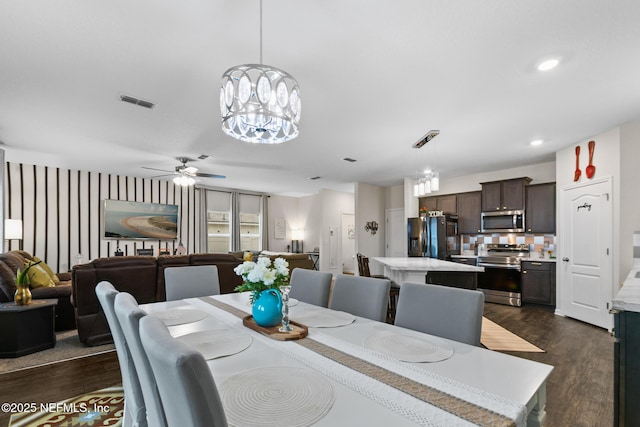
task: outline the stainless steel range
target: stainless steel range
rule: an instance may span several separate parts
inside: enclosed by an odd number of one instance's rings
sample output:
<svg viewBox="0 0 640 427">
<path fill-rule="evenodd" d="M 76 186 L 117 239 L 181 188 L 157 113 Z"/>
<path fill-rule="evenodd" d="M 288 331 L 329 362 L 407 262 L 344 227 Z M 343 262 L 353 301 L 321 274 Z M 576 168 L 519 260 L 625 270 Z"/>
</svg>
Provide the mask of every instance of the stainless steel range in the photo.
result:
<svg viewBox="0 0 640 427">
<path fill-rule="evenodd" d="M 529 245 L 523 244 L 487 244 L 485 247 L 486 254 L 479 256 L 477 265 L 485 268 L 484 272 L 478 274 L 478 289 L 484 292 L 485 296 L 485 301 L 515 306 L 521 306 L 521 294 L 522 290 L 521 271 L 521 258 L 529 256 Z"/>
</svg>

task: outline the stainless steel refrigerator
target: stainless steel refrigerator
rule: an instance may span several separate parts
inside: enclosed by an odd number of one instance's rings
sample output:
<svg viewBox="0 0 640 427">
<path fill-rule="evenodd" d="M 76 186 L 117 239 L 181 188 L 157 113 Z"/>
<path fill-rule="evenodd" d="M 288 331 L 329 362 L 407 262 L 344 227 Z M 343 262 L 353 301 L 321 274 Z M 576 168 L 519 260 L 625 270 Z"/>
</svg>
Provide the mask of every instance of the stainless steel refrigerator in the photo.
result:
<svg viewBox="0 0 640 427">
<path fill-rule="evenodd" d="M 450 260 L 451 255 L 460 255 L 460 242 L 458 232 L 458 217 L 455 215 L 445 215 L 420 218 L 408 218 L 408 257 L 427 257 L 445 260 Z"/>
</svg>

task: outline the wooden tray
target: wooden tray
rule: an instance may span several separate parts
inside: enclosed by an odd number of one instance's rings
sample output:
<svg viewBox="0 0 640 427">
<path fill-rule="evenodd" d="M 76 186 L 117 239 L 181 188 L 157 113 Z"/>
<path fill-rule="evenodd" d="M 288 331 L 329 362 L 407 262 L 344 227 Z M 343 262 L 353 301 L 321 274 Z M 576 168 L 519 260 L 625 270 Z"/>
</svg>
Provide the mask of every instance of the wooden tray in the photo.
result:
<svg viewBox="0 0 640 427">
<path fill-rule="evenodd" d="M 294 321 L 290 321 L 290 326 L 293 330 L 289 332 L 281 332 L 278 330 L 281 325 L 270 327 L 264 327 L 257 324 L 251 315 L 249 315 L 243 318 L 243 325 L 275 340 L 285 341 L 292 340 L 297 340 L 306 337 L 308 333 L 308 327 Z"/>
</svg>

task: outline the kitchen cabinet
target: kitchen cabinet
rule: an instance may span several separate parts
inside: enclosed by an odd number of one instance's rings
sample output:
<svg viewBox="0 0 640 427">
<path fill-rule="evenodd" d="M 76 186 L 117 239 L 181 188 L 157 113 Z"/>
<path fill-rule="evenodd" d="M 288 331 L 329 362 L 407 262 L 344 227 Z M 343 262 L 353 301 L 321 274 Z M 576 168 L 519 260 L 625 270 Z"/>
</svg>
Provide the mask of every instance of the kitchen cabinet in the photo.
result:
<svg viewBox="0 0 640 427">
<path fill-rule="evenodd" d="M 469 265 L 476 266 L 477 262 L 477 258 L 476 257 L 462 258 L 456 257 L 452 257 L 451 260 L 453 262 Z"/>
<path fill-rule="evenodd" d="M 441 211 L 446 214 L 457 214 L 457 194 L 451 194 L 449 195 L 435 196 L 423 197 L 419 199 L 419 208 L 425 207 L 431 211 Z"/>
<path fill-rule="evenodd" d="M 512 179 L 481 183 L 482 187 L 482 211 L 488 212 L 493 211 L 525 210 L 525 188 L 532 179 L 525 177 Z"/>
<path fill-rule="evenodd" d="M 480 190 L 475 192 L 463 193 L 457 194 L 457 209 L 459 230 L 459 234 L 475 234 L 481 232 L 481 203 L 482 199 Z"/>
<path fill-rule="evenodd" d="M 616 302 L 614 302 L 614 309 L 611 310 L 614 320 L 614 426 L 619 427 L 640 426 L 640 407 L 637 403 L 637 397 L 640 393 L 640 359 L 638 355 L 640 351 L 640 313 L 616 308 Z"/>
<path fill-rule="evenodd" d="M 543 184 L 530 185 L 526 187 L 526 202 L 525 209 L 526 233 L 542 233 L 555 234 L 556 228 L 556 187 L 555 183 L 547 183 Z"/>
<path fill-rule="evenodd" d="M 556 301 L 556 266 L 555 262 L 538 261 L 521 261 L 522 289 L 522 302 L 527 303 L 533 303 L 551 305 L 555 305 Z"/>
</svg>

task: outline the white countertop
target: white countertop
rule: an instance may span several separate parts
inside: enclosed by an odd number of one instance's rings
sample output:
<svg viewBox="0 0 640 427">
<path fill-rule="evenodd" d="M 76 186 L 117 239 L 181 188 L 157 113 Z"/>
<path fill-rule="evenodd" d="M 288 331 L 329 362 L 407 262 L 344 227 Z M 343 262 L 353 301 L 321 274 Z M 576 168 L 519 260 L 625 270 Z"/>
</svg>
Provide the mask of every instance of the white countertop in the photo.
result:
<svg viewBox="0 0 640 427">
<path fill-rule="evenodd" d="M 417 271 L 426 273 L 428 271 L 450 271 L 473 272 L 483 272 L 485 268 L 431 258 L 415 257 L 409 257 L 405 258 L 401 257 L 375 257 L 371 259 L 378 262 L 391 270 L 406 271 Z"/>
<path fill-rule="evenodd" d="M 640 278 L 636 278 L 636 274 L 640 272 L 640 266 L 636 265 L 630 272 L 622 287 L 613 300 L 613 308 L 627 311 L 640 312 Z"/>
</svg>

